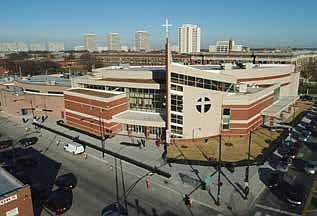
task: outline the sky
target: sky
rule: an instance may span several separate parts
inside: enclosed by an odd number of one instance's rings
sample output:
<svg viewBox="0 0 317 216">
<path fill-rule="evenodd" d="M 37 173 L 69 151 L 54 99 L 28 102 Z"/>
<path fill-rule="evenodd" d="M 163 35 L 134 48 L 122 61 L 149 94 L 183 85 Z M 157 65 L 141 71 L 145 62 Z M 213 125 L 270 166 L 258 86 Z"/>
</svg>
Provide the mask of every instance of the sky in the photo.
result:
<svg viewBox="0 0 317 216">
<path fill-rule="evenodd" d="M 238 43 L 252 48 L 267 47 L 302 47 L 317 48 L 317 0 L 181 0 L 49 0 L 1 0 L 0 15 L 0 42 L 7 42 L 22 41 L 28 43 L 55 41 L 65 42 L 66 49 L 78 45 L 83 45 L 83 34 L 88 33 L 94 33 L 98 35 L 98 46 L 106 46 L 106 35 L 110 32 L 119 32 L 123 43 L 131 47 L 133 43 L 135 30 L 147 30 L 150 34 L 151 48 L 164 48 L 165 31 L 162 25 L 167 17 L 172 25 L 170 29 L 170 38 L 171 44 L 177 44 L 177 28 L 185 23 L 196 24 L 202 29 L 201 38 L 202 48 L 208 48 L 208 45 L 213 44 L 218 40 L 233 39 Z"/>
</svg>

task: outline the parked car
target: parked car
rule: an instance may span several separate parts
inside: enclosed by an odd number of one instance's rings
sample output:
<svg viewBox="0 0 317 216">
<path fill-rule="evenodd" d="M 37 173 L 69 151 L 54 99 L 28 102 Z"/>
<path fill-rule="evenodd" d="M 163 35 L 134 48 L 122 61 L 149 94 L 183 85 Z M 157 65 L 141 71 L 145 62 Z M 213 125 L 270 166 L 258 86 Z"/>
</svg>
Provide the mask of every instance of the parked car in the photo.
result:
<svg viewBox="0 0 317 216">
<path fill-rule="evenodd" d="M 309 138 L 310 137 L 305 136 L 299 132 L 295 130 L 292 130 L 291 135 L 292 139 L 294 139 L 296 141 L 307 142 Z"/>
<path fill-rule="evenodd" d="M 117 202 L 113 203 L 103 209 L 101 215 L 104 216 L 127 216 L 128 214 L 127 210 L 120 204 L 120 203 Z"/>
<path fill-rule="evenodd" d="M 78 143 L 72 142 L 64 145 L 64 150 L 74 154 L 80 154 L 85 152 L 84 146 Z"/>
<path fill-rule="evenodd" d="M 312 101 L 313 97 L 312 99 L 312 96 L 306 95 L 301 95 L 300 98 L 301 100 L 306 101 Z"/>
<path fill-rule="evenodd" d="M 55 184 L 57 186 L 61 189 L 66 190 L 71 190 L 76 187 L 77 183 L 77 180 L 73 173 L 67 173 L 69 174 L 65 174 L 60 176 L 56 179 Z"/>
<path fill-rule="evenodd" d="M 23 138 L 18 141 L 20 145 L 24 146 L 22 147 L 27 147 L 33 145 L 37 142 L 38 138 L 36 137 L 26 137 L 28 138 Z"/>
<path fill-rule="evenodd" d="M 288 170 L 289 164 L 286 162 L 281 160 L 278 164 L 277 163 L 276 170 L 277 170 L 281 172 L 287 172 Z"/>
<path fill-rule="evenodd" d="M 307 123 L 308 122 L 302 122 L 304 121 L 300 122 L 297 126 L 298 126 L 304 129 L 311 131 L 311 132 L 316 130 L 317 128 L 315 125 Z"/>
<path fill-rule="evenodd" d="M 293 129 L 295 130 L 302 134 L 303 135 L 309 137 L 311 135 L 311 131 L 308 130 L 298 126 L 297 126 Z"/>
<path fill-rule="evenodd" d="M 267 184 L 268 188 L 273 189 L 277 188 L 280 184 L 282 181 L 283 177 L 283 173 L 282 173 L 278 171 L 274 172 L 273 172 L 270 177 Z"/>
<path fill-rule="evenodd" d="M 302 205 L 304 200 L 305 194 L 305 190 L 303 186 L 298 184 L 292 186 L 285 191 L 285 197 L 288 202 L 293 205 Z"/>
<path fill-rule="evenodd" d="M 291 150 L 294 146 L 294 142 L 293 142 L 290 140 L 284 140 L 279 146 L 277 150 L 279 154 L 283 155 L 287 155 Z"/>
<path fill-rule="evenodd" d="M 52 193 L 44 204 L 44 208 L 52 215 L 60 215 L 64 213 L 69 209 L 71 209 L 73 196 L 71 191 L 57 190 Z"/>
<path fill-rule="evenodd" d="M 308 174 L 312 174 L 312 175 L 316 174 L 317 170 L 317 161 L 306 161 L 304 169 Z"/>
</svg>

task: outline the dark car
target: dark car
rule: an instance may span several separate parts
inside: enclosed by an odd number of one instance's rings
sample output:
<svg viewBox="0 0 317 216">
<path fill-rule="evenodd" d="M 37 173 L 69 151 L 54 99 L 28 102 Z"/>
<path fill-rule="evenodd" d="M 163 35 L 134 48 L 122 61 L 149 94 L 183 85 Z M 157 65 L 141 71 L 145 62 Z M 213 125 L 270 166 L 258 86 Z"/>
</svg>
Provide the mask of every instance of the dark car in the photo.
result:
<svg viewBox="0 0 317 216">
<path fill-rule="evenodd" d="M 279 154 L 284 155 L 288 154 L 290 152 L 291 148 L 295 147 L 294 146 L 294 143 L 293 142 L 289 140 L 286 140 L 284 141 L 279 145 L 277 150 Z"/>
<path fill-rule="evenodd" d="M 126 216 L 128 215 L 127 211 L 120 203 L 116 202 L 108 206 L 103 209 L 102 212 L 101 216 Z"/>
<path fill-rule="evenodd" d="M 302 205 L 305 197 L 305 190 L 303 186 L 298 184 L 297 184 L 293 186 L 292 186 L 285 191 L 285 197 L 288 202 L 293 205 Z"/>
<path fill-rule="evenodd" d="M 270 177 L 268 181 L 267 186 L 272 189 L 273 189 L 277 188 L 282 181 L 283 175 L 283 173 L 276 171 L 278 172 L 273 172 Z"/>
<path fill-rule="evenodd" d="M 25 146 L 23 147 L 27 147 L 35 144 L 36 143 L 38 138 L 36 137 L 29 137 L 27 138 L 23 138 L 18 141 L 20 145 Z"/>
<path fill-rule="evenodd" d="M 306 95 L 301 95 L 300 98 L 301 100 L 306 101 L 311 101 L 313 99 L 312 96 Z"/>
<path fill-rule="evenodd" d="M 76 178 L 72 173 L 67 173 L 69 174 L 65 174 L 60 176 L 56 179 L 55 184 L 57 186 L 61 189 L 66 190 L 71 190 L 76 187 L 77 183 L 77 179 Z"/>
<path fill-rule="evenodd" d="M 44 204 L 44 208 L 52 215 L 60 215 L 64 213 L 69 209 L 71 209 L 73 196 L 71 191 L 59 190 L 57 190 L 53 192 L 45 202 Z"/>
</svg>

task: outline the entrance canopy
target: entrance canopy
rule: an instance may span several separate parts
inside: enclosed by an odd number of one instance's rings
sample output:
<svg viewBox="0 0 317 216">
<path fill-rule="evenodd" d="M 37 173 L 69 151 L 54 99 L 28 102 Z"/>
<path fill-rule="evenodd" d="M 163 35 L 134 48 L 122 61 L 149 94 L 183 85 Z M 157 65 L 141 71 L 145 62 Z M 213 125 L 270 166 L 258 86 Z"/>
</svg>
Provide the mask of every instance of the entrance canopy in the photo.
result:
<svg viewBox="0 0 317 216">
<path fill-rule="evenodd" d="M 276 102 L 274 103 L 270 106 L 262 111 L 262 115 L 269 116 L 277 117 L 278 118 L 280 113 L 284 110 L 288 108 L 287 107 L 294 103 L 300 97 L 296 96 L 288 96 L 284 97 L 280 97 L 280 99 Z"/>
<path fill-rule="evenodd" d="M 124 124 L 138 125 L 152 127 L 165 127 L 165 117 L 161 115 L 163 114 L 157 113 L 145 112 L 137 111 L 133 111 L 129 110 L 112 117 L 115 120 L 113 121 Z"/>
</svg>

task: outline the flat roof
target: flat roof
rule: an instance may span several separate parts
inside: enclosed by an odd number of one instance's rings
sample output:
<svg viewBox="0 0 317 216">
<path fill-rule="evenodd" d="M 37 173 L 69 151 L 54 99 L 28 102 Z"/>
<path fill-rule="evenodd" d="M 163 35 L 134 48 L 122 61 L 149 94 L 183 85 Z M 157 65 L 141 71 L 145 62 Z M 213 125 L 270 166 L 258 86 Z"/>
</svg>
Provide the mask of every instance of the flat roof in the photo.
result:
<svg viewBox="0 0 317 216">
<path fill-rule="evenodd" d="M 99 81 L 105 81 L 122 82 L 138 83 L 155 84 L 161 84 L 165 83 L 165 80 L 159 79 L 158 80 L 152 79 L 130 79 L 114 78 L 101 78 L 103 79 L 99 79 Z"/>
<path fill-rule="evenodd" d="M 23 184 L 13 176 L 1 167 L 0 168 L 0 196 L 4 195 L 12 191 L 14 191 L 24 186 L 24 184 Z"/>
<path fill-rule="evenodd" d="M 108 98 L 118 95 L 118 94 L 106 92 L 99 91 L 86 89 L 71 89 L 66 91 L 73 92 L 82 94 L 86 94 L 88 95 L 100 97 L 104 98 Z"/>
<path fill-rule="evenodd" d="M 158 113 L 147 112 L 137 111 L 128 110 L 115 116 L 114 117 L 115 120 L 121 123 L 130 124 L 135 124 L 144 126 L 148 126 L 165 127 L 165 122 L 164 117 L 162 114 Z"/>
<path fill-rule="evenodd" d="M 134 71 L 146 71 L 165 72 L 165 66 L 137 66 L 124 65 L 120 66 L 112 66 L 106 67 L 95 69 L 94 68 L 93 72 L 99 72 L 105 70 L 120 70 L 125 71 L 123 70 Z"/>
</svg>

